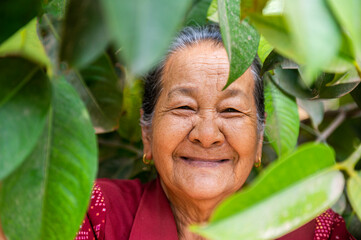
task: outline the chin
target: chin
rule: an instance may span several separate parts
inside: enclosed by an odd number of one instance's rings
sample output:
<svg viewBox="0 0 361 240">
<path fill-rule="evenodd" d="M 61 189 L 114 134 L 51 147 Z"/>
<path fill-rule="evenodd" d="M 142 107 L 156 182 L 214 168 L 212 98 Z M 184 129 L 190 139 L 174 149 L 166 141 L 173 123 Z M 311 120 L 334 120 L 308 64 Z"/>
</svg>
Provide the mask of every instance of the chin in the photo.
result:
<svg viewBox="0 0 361 240">
<path fill-rule="evenodd" d="M 189 176 L 186 178 L 180 179 L 182 191 L 183 191 L 191 198 L 197 200 L 216 199 L 220 198 L 222 199 L 236 191 L 236 187 L 235 189 L 232 188 L 232 184 L 226 180 L 230 180 L 221 176 L 216 176 L 201 174 L 194 176 Z"/>
</svg>

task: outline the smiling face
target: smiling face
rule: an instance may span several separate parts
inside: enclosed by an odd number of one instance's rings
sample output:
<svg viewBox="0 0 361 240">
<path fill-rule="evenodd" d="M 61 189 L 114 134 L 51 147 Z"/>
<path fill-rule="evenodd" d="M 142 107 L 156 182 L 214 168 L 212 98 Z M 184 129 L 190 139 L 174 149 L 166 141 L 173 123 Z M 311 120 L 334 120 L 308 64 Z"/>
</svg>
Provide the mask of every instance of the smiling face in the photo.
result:
<svg viewBox="0 0 361 240">
<path fill-rule="evenodd" d="M 243 185 L 249 174 L 255 161 L 261 156 L 262 136 L 257 131 L 257 111 L 253 95 L 254 81 L 250 68 L 225 90 L 221 91 L 227 82 L 229 67 L 229 63 L 225 49 L 205 41 L 173 53 L 167 61 L 164 70 L 161 92 L 155 108 L 151 129 L 142 126 L 144 151 L 148 158 L 153 158 L 158 172 L 161 178 L 163 187 L 166 193 L 195 200 L 222 199 L 238 190 Z"/>
</svg>

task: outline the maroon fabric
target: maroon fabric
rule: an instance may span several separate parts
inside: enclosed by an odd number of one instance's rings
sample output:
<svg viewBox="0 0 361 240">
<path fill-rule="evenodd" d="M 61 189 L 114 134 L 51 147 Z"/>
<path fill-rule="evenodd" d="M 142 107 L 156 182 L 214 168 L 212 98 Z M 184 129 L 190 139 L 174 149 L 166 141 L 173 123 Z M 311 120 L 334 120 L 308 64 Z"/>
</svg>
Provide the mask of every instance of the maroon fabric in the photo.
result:
<svg viewBox="0 0 361 240">
<path fill-rule="evenodd" d="M 139 180 L 119 180 L 99 179 L 94 186 L 92 194 L 91 201 L 87 214 L 76 237 L 76 240 L 151 240 L 176 240 L 178 239 L 175 221 L 168 201 L 162 189 L 159 179 L 143 185 Z M 330 209 L 320 216 L 292 232 L 278 239 L 280 240 L 356 240 L 347 232 L 344 220 Z"/>
</svg>

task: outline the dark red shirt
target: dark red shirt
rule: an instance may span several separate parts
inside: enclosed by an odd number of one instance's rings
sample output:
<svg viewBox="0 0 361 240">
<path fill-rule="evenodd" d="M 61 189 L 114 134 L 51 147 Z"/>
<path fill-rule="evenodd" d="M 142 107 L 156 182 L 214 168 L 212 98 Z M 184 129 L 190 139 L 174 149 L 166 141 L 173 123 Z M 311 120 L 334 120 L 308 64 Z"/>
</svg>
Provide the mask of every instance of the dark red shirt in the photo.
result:
<svg viewBox="0 0 361 240">
<path fill-rule="evenodd" d="M 174 217 L 167 198 L 162 189 L 159 179 L 153 181 L 146 184 L 141 184 L 139 180 L 121 180 L 99 179 L 93 189 L 90 205 L 86 216 L 75 240 L 160 240 L 164 239 L 169 240 L 177 240 L 178 238 Z M 330 209 L 315 219 L 294 231 L 278 239 L 281 240 L 322 240 L 327 239 L 336 240 L 356 240 L 346 231 L 345 222 L 341 217 Z"/>
</svg>

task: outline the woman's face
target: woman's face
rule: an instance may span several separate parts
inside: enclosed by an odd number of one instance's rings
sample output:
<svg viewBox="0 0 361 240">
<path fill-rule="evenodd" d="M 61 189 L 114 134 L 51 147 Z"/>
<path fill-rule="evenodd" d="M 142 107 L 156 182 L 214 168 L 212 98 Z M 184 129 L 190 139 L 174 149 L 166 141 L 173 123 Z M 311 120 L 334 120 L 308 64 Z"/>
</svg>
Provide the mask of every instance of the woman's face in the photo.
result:
<svg viewBox="0 0 361 240">
<path fill-rule="evenodd" d="M 205 200 L 215 198 L 221 199 L 240 189 L 248 176 L 254 163 L 261 156 L 262 136 L 257 135 L 257 111 L 253 95 L 254 81 L 250 68 L 225 90 L 221 91 L 228 80 L 229 64 L 225 49 L 208 42 L 202 42 L 191 47 L 186 48 L 175 53 L 169 58 L 166 64 L 162 83 L 163 87 L 155 108 L 151 129 L 143 127 L 142 131 L 143 135 L 144 150 L 148 158 L 153 158 L 155 165 L 167 194 L 171 193 L 180 196 L 197 200 Z"/>
</svg>

